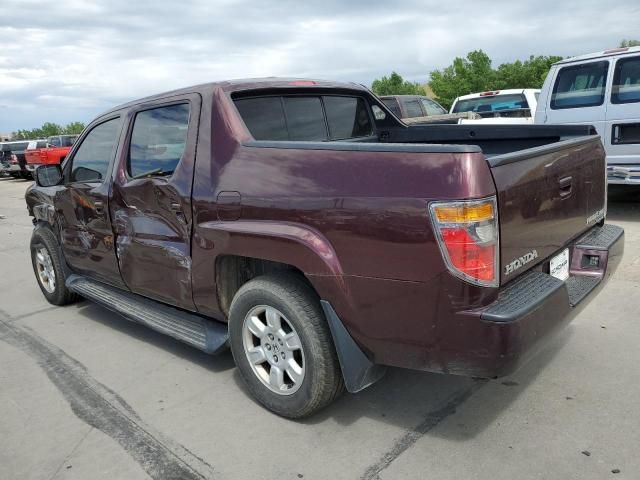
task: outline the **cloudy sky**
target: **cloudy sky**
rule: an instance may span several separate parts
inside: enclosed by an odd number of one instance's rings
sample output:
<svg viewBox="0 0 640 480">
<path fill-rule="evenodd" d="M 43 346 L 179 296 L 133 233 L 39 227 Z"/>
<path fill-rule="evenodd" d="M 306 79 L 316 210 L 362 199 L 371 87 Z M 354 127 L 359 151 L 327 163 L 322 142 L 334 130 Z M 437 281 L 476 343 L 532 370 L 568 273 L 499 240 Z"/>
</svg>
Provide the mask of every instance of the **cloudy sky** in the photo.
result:
<svg viewBox="0 0 640 480">
<path fill-rule="evenodd" d="M 0 0 L 0 133 L 39 126 L 46 121 L 65 123 L 76 120 L 87 122 L 98 113 L 123 101 L 183 86 L 215 80 L 263 76 L 294 76 L 355 81 L 368 84 L 375 78 L 395 70 L 410 80 L 425 82 L 431 70 L 449 65 L 454 57 L 481 48 L 491 56 L 495 64 L 526 58 L 531 54 L 569 56 L 615 47 L 622 38 L 638 38 L 639 0 L 608 2 L 589 0 L 486 1 L 482 0 L 394 1 L 283 0 L 261 1 L 203 0 L 61 0 L 44 2 L 35 0 Z"/>
</svg>

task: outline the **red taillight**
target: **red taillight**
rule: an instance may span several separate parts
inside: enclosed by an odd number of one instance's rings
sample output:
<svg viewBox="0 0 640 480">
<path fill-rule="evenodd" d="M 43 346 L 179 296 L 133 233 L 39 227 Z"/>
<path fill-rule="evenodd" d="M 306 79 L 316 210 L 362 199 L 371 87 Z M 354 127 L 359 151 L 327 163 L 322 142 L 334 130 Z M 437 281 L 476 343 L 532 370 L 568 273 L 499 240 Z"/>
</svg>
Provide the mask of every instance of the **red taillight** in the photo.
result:
<svg viewBox="0 0 640 480">
<path fill-rule="evenodd" d="M 498 266 L 499 262 L 499 243 L 496 199 L 492 198 L 478 201 L 435 202 L 430 205 L 431 216 L 440 249 L 448 269 L 455 275 L 471 283 L 486 286 L 498 286 L 499 282 Z"/>
<path fill-rule="evenodd" d="M 495 276 L 495 257 L 496 253 L 493 245 L 482 246 L 476 243 L 464 228 L 446 228 L 441 230 L 444 243 L 453 267 L 475 279 L 488 282 L 494 281 Z"/>
<path fill-rule="evenodd" d="M 482 97 L 489 96 L 494 96 L 499 94 L 501 92 L 499 91 L 489 91 L 480 93 L 481 98 Z"/>
</svg>

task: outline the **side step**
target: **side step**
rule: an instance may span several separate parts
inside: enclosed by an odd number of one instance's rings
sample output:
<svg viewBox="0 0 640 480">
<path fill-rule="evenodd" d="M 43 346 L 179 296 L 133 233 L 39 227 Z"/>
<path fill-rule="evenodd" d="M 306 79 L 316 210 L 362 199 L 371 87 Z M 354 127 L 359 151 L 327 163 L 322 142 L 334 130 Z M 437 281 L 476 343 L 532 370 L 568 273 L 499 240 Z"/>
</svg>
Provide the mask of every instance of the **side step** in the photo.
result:
<svg viewBox="0 0 640 480">
<path fill-rule="evenodd" d="M 94 301 L 134 322 L 146 325 L 154 330 L 172 337 L 207 353 L 214 354 L 226 348 L 228 339 L 228 329 L 224 323 L 209 320 L 198 315 L 187 312 L 93 280 L 79 275 L 70 275 L 66 282 L 66 286 L 72 291 L 90 300 Z"/>
</svg>

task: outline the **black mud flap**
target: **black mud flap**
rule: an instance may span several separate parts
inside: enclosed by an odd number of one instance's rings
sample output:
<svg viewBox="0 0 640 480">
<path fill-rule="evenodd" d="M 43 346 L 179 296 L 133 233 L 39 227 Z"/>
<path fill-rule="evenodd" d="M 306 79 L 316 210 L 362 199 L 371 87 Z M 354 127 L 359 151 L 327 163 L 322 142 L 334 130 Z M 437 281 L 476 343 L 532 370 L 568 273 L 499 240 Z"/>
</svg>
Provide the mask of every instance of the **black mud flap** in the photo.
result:
<svg viewBox="0 0 640 480">
<path fill-rule="evenodd" d="M 346 388 L 351 394 L 362 390 L 376 382 L 386 373 L 386 367 L 379 365 L 373 364 L 362 351 L 350 335 L 344 326 L 333 308 L 329 302 L 321 300 L 321 304 L 330 327 L 331 332 L 337 352 Z"/>
</svg>

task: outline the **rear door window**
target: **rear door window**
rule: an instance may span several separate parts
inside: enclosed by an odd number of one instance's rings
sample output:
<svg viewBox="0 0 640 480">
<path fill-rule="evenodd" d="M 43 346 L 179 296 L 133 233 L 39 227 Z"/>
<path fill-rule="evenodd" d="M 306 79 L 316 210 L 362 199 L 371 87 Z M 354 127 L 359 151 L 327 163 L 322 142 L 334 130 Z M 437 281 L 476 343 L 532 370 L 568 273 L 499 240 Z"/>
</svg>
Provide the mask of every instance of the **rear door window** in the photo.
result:
<svg viewBox="0 0 640 480">
<path fill-rule="evenodd" d="M 411 118 L 420 117 L 424 116 L 419 100 L 409 100 L 405 102 L 405 106 L 407 113 L 407 118 Z"/>
<path fill-rule="evenodd" d="M 71 147 L 74 143 L 78 136 L 74 136 L 63 136 L 61 139 L 61 146 L 64 147 Z"/>
<path fill-rule="evenodd" d="M 251 133 L 255 140 L 289 140 L 285 119 L 282 98 L 278 96 L 272 97 L 260 97 L 235 100 L 235 104 L 245 124 Z"/>
<path fill-rule="evenodd" d="M 279 96 L 243 98 L 234 101 L 243 120 L 255 140 L 286 141 L 314 141 L 339 140 L 367 136 L 372 134 L 373 128 L 367 104 L 364 99 L 357 97 L 328 95 L 324 96 Z"/>
<path fill-rule="evenodd" d="M 398 102 L 398 100 L 394 98 L 383 98 L 382 101 L 391 111 L 391 112 L 399 118 L 403 117 L 402 116 L 400 108 Z"/>
<path fill-rule="evenodd" d="M 320 97 L 284 97 L 285 116 L 290 140 L 297 141 L 322 141 L 327 139 L 327 130 Z"/>
<path fill-rule="evenodd" d="M 551 109 L 561 109 L 585 107 L 598 106 L 603 104 L 609 63 L 606 61 L 592 62 L 584 64 L 564 67 L 560 70 L 556 79 L 551 99 Z"/>
<path fill-rule="evenodd" d="M 189 119 L 189 103 L 166 106 L 143 111 L 136 114 L 130 144 L 128 168 L 128 172 L 131 177 L 140 177 L 147 173 L 154 173 L 169 175 L 173 173 L 181 159 L 185 149 Z"/>
<path fill-rule="evenodd" d="M 372 125 L 365 100 L 358 97 L 330 96 L 324 96 L 323 99 L 331 140 L 337 140 L 368 136 L 372 134 Z"/>
<path fill-rule="evenodd" d="M 611 98 L 611 102 L 615 104 L 633 103 L 640 102 L 640 57 L 631 57 L 629 58 L 623 58 L 617 61 L 614 73 L 612 93 Z"/>
</svg>

